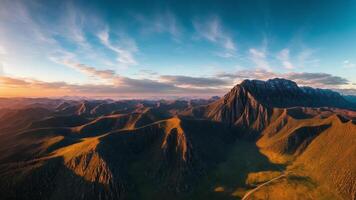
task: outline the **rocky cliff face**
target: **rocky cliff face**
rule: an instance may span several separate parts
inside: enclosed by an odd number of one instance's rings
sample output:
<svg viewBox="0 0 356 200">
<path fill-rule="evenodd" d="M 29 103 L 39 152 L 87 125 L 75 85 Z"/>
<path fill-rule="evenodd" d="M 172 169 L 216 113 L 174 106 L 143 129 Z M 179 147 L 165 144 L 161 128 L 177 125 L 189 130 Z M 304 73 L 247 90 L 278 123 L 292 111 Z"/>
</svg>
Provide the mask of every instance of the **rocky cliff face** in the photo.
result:
<svg viewBox="0 0 356 200">
<path fill-rule="evenodd" d="M 239 86 L 244 88 L 250 92 L 256 99 L 266 106 L 284 108 L 301 106 L 304 107 L 326 107 L 349 108 L 354 108 L 352 104 L 345 99 L 338 93 L 331 90 L 325 89 L 317 89 L 309 87 L 300 87 L 294 82 L 289 80 L 276 78 L 267 81 L 253 80 L 245 80 Z"/>
<path fill-rule="evenodd" d="M 284 108 L 301 107 L 323 107 L 346 108 L 353 108 L 353 104 L 344 99 L 339 93 L 330 90 L 322 89 L 316 89 L 308 87 L 300 87 L 294 82 L 289 80 L 276 78 L 267 81 L 255 80 L 246 80 L 236 86 L 222 98 L 204 107 L 197 107 L 190 111 L 192 116 L 204 117 L 216 121 L 227 123 L 230 125 L 235 125 L 244 127 L 256 131 L 262 131 L 273 119 L 277 119 L 282 113 Z"/>
<path fill-rule="evenodd" d="M 273 109 L 267 107 L 258 102 L 252 94 L 244 87 L 237 85 L 227 94 L 223 98 L 207 106 L 207 109 L 205 115 L 208 118 L 212 120 L 226 123 L 230 125 L 234 125 L 251 128 L 258 131 L 263 129 L 268 122 L 273 111 Z"/>
</svg>

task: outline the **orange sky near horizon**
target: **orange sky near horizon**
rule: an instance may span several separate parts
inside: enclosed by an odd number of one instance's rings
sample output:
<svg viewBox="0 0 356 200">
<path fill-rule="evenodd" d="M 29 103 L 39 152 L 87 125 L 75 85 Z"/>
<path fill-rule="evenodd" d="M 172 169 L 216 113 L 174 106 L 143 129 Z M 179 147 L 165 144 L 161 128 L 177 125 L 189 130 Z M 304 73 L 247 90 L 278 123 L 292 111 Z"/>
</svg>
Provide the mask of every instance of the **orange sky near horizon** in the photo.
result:
<svg viewBox="0 0 356 200">
<path fill-rule="evenodd" d="M 25 88 L 11 87 L 6 87 L 0 86 L 0 97 L 5 97 L 9 98 L 14 97 L 49 97 L 64 96 L 66 95 L 66 91 L 64 91 L 61 89 L 50 89 L 23 87 Z"/>
</svg>

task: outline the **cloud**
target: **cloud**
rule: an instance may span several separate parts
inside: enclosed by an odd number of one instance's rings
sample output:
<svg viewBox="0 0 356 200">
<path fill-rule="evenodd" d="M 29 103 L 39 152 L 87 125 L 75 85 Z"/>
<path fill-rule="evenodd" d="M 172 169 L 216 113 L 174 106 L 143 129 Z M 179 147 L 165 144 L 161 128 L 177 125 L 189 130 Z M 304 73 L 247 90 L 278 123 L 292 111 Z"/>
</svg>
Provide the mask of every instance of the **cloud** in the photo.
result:
<svg viewBox="0 0 356 200">
<path fill-rule="evenodd" d="M 236 50 L 236 46 L 233 40 L 225 30 L 219 18 L 215 16 L 210 18 L 206 19 L 207 21 L 204 22 L 196 20 L 194 21 L 193 22 L 194 27 L 199 36 L 205 39 L 222 47 L 227 51 L 231 52 Z"/>
<path fill-rule="evenodd" d="M 320 86 L 318 87 L 335 86 L 350 84 L 348 80 L 344 78 L 325 73 L 309 73 L 303 72 L 305 73 L 291 73 L 287 74 L 286 78 L 296 81 L 298 83 L 305 85 Z"/>
<path fill-rule="evenodd" d="M 42 28 L 41 24 L 37 23 L 33 15 L 30 11 L 28 7 L 24 2 L 18 1 L 3 1 L 0 10 L 0 20 L 5 23 L 0 24 L 4 27 L 0 27 L 1 29 L 5 30 L 4 34 L 5 33 L 11 36 L 15 36 L 17 35 L 16 31 L 20 30 L 21 32 L 26 34 L 26 38 L 32 38 L 28 42 L 35 43 L 41 43 L 52 44 L 57 42 L 51 37 L 51 31 Z M 11 30 L 13 29 L 17 29 L 13 32 Z M 16 13 L 16 15 L 13 14 Z"/>
<path fill-rule="evenodd" d="M 227 51 L 222 51 L 224 52 L 216 52 L 215 54 L 220 57 L 225 58 L 229 58 L 236 57 L 236 54 L 235 53 L 230 51 L 231 52 Z"/>
<path fill-rule="evenodd" d="M 305 67 L 318 66 L 319 62 L 319 59 L 315 58 L 313 58 L 313 56 L 315 53 L 317 51 L 309 48 L 305 48 L 297 55 L 298 65 L 301 67 Z"/>
<path fill-rule="evenodd" d="M 196 77 L 184 76 L 178 76 L 167 75 L 163 76 L 160 76 L 160 80 L 165 81 L 163 82 L 171 83 L 178 86 L 187 87 L 218 87 L 225 86 L 230 84 L 232 83 L 228 81 L 223 79 L 215 78 Z"/>
<path fill-rule="evenodd" d="M 73 68 L 83 73 L 92 77 L 98 77 L 105 80 L 110 79 L 117 77 L 116 72 L 113 70 L 99 70 L 95 68 L 84 64 L 72 62 L 70 61 L 64 61 L 64 64 Z"/>
<path fill-rule="evenodd" d="M 238 83 L 245 79 L 256 79 L 265 80 L 278 77 L 292 80 L 296 82 L 300 85 L 331 89 L 350 94 L 355 90 L 347 79 L 341 77 L 323 73 L 308 73 L 304 72 L 298 73 L 276 73 L 260 69 L 254 70 L 244 70 L 233 73 L 222 73 L 218 74 L 214 77 L 199 77 L 162 75 L 157 79 L 135 79 L 123 76 L 120 76 L 109 70 L 100 70 L 84 65 L 73 65 L 76 69 L 89 76 L 95 76 L 109 81 L 109 84 L 102 84 L 97 82 L 97 84 L 73 84 L 65 82 L 48 82 L 31 79 L 0 76 L 0 88 L 12 88 L 9 90 L 16 94 L 16 91 L 22 89 L 31 94 L 46 95 L 50 92 L 57 96 L 86 96 L 90 97 L 95 96 L 115 97 L 126 96 L 136 97 L 155 96 L 177 96 L 197 95 L 202 96 L 221 95 L 227 92 L 233 85 Z M 1 94 L 6 96 L 6 93 Z M 17 94 L 21 94 L 19 91 Z"/>
<path fill-rule="evenodd" d="M 260 47 L 256 48 L 252 48 L 248 49 L 248 58 L 251 62 L 255 64 L 255 68 L 268 71 L 271 71 L 271 69 L 268 58 L 269 54 L 267 50 L 268 46 L 268 41 L 267 37 L 263 37 L 262 43 Z"/>
<path fill-rule="evenodd" d="M 62 89 L 69 88 L 74 85 L 64 82 L 48 82 L 40 81 L 35 79 L 21 78 L 17 78 L 6 76 L 0 76 L 0 87 L 9 88 L 7 87 L 14 88 L 18 88 L 31 90 L 36 89 L 36 90 L 41 89 L 54 89 L 54 90 L 58 89 Z"/>
<path fill-rule="evenodd" d="M 60 21 L 60 25 L 61 29 L 57 30 L 62 35 L 75 42 L 76 44 L 86 48 L 90 45 L 87 41 L 85 33 L 83 29 L 84 29 L 85 24 L 86 20 L 88 20 L 84 13 L 79 9 L 74 6 L 73 3 L 67 2 L 65 5 L 65 13 L 64 17 L 62 17 Z"/>
<path fill-rule="evenodd" d="M 154 76 L 154 75 L 158 75 L 158 73 L 152 70 L 145 69 L 142 69 L 141 71 L 140 69 L 140 73 L 149 75 Z"/>
<path fill-rule="evenodd" d="M 289 49 L 286 48 L 279 52 L 279 55 L 278 53 L 277 57 L 285 68 L 288 69 L 293 69 L 294 67 L 290 60 L 290 55 L 289 57 L 290 52 Z"/>
<path fill-rule="evenodd" d="M 218 77 L 227 78 L 239 81 L 246 79 L 253 79 L 266 80 L 273 77 L 276 77 L 276 74 L 270 71 L 268 71 L 261 69 L 257 69 L 253 70 L 241 70 L 234 72 L 229 72 L 231 73 L 226 72 L 218 73 L 216 76 Z"/>
<path fill-rule="evenodd" d="M 355 68 L 356 66 L 356 64 L 353 63 L 348 60 L 344 60 L 343 63 L 343 67 L 346 68 L 350 68 L 348 69 Z"/>
<path fill-rule="evenodd" d="M 283 78 L 291 80 L 296 82 L 297 84 L 307 86 L 323 88 L 329 88 L 333 89 L 342 87 L 342 86 L 350 84 L 350 81 L 342 77 L 329 74 L 325 73 L 313 73 L 303 72 L 295 73 L 297 72 L 281 73 L 277 73 L 260 69 L 256 69 L 254 70 L 244 70 L 238 71 L 234 73 L 221 73 L 217 74 L 217 77 L 222 77 L 232 79 L 236 81 L 240 81 L 246 79 L 254 79 L 265 80 L 275 78 Z"/>
<path fill-rule="evenodd" d="M 172 36 L 174 40 L 178 40 L 181 35 L 181 29 L 182 29 L 177 19 L 171 11 L 167 10 L 159 13 L 157 13 L 153 16 L 145 16 L 138 14 L 134 16 L 142 26 L 142 31 L 146 33 L 168 33 Z"/>
<path fill-rule="evenodd" d="M 7 52 L 4 46 L 0 45 L 0 57 L 2 55 L 6 55 L 7 53 Z"/>
<path fill-rule="evenodd" d="M 29 84 L 29 83 L 23 80 L 13 78 L 4 76 L 0 76 L 0 82 L 2 85 L 13 86 L 24 86 Z"/>
<path fill-rule="evenodd" d="M 152 70 L 146 69 L 143 69 L 139 70 L 137 73 L 133 74 L 137 77 L 146 78 L 156 78 L 159 74 L 159 73 Z"/>
<path fill-rule="evenodd" d="M 100 39 L 101 43 L 109 49 L 117 53 L 117 62 L 125 66 L 135 65 L 138 63 L 134 57 L 134 53 L 138 51 L 138 49 L 134 40 L 133 39 L 123 35 L 120 35 L 120 40 L 121 46 L 118 45 L 114 46 L 110 40 L 110 32 L 108 27 L 105 28 L 105 29 L 97 34 L 97 37 Z"/>
<path fill-rule="evenodd" d="M 259 50 L 254 48 L 250 48 L 252 49 L 249 49 L 250 59 L 255 65 L 257 69 L 262 69 L 270 71 L 271 70 L 269 64 L 269 63 L 267 59 L 266 50 L 264 49 Z"/>
<path fill-rule="evenodd" d="M 86 87 L 93 86 L 98 93 L 114 92 L 131 93 L 145 93 L 143 94 L 152 93 L 166 93 L 173 94 L 171 93 L 181 94 L 185 92 L 193 92 L 204 93 L 203 90 L 217 92 L 222 92 L 218 89 L 214 90 L 208 87 L 215 86 L 219 86 L 222 84 L 226 85 L 226 81 L 215 78 L 203 78 L 183 76 L 160 76 L 158 80 L 154 79 L 135 79 L 123 76 L 118 75 L 114 70 L 99 70 L 94 67 L 72 61 L 66 60 L 61 60 L 57 58 L 56 61 L 76 70 L 88 76 L 98 78 L 107 81 L 108 84 L 102 85 L 93 85 L 85 84 L 81 86 L 71 85 L 70 89 L 77 89 L 81 92 L 85 91 L 90 92 L 88 91 L 95 92 Z M 149 73 L 153 75 L 159 75 L 151 71 L 144 70 L 145 73 Z"/>
<path fill-rule="evenodd" d="M 134 79 L 126 77 L 120 77 L 121 83 L 114 85 L 92 84 L 71 84 L 64 82 L 47 82 L 30 79 L 23 79 L 7 77 L 0 77 L 0 88 L 11 88 L 10 92 L 14 93 L 18 96 L 20 94 L 17 90 L 21 90 L 23 95 L 24 88 L 28 95 L 38 94 L 34 96 L 47 96 L 51 93 L 54 96 L 86 96 L 91 97 L 100 96 L 113 98 L 118 97 L 143 98 L 147 96 L 163 97 L 164 96 L 188 95 L 209 96 L 216 94 L 223 94 L 226 90 L 207 88 L 200 89 L 198 88 L 186 88 L 178 87 L 170 83 L 159 82 L 154 80 L 144 79 Z M 7 94 L 5 89 L 2 95 L 6 96 Z"/>
<path fill-rule="evenodd" d="M 126 77 L 122 77 L 121 80 L 121 84 L 117 87 L 120 87 L 127 92 L 141 92 L 145 93 L 158 92 L 174 92 L 179 90 L 179 88 L 173 85 L 168 83 L 164 83 L 153 80 L 147 79 L 134 79 Z"/>
<path fill-rule="evenodd" d="M 51 10 L 51 15 L 44 18 L 43 15 L 48 13 L 49 5 L 45 4 L 39 4 L 28 1 L 16 1 L 12 2 L 6 0 L 0 8 L 0 22 L 1 35 L 0 42 L 7 51 L 8 65 L 16 65 L 15 58 L 22 56 L 23 59 L 34 58 L 27 61 L 29 67 L 34 64 L 33 60 L 48 58 L 52 61 L 59 63 L 57 57 L 69 57 L 61 60 L 74 60 L 80 63 L 95 63 L 104 66 L 126 67 L 138 64 L 135 55 L 138 51 L 135 41 L 124 33 L 117 34 L 111 33 L 109 38 L 109 27 L 103 19 L 103 16 L 94 9 L 86 9 L 85 7 L 79 6 L 74 2 L 67 2 L 56 4 L 59 8 Z M 99 46 L 94 38 L 98 32 L 104 31 L 107 26 L 108 37 L 105 45 L 109 50 L 101 48 L 93 48 Z M 47 60 L 35 64 L 43 70 L 49 71 Z M 0 55 L 3 49 L 0 46 Z M 25 66 L 15 66 L 19 68 Z M 104 39 L 103 34 L 101 38 Z"/>
<path fill-rule="evenodd" d="M 159 76 L 158 80 L 145 79 L 133 79 L 128 77 L 120 76 L 113 70 L 99 70 L 93 67 L 84 64 L 68 61 L 64 61 L 63 64 L 75 69 L 91 77 L 96 77 L 107 81 L 113 85 L 116 85 L 122 87 L 128 86 L 129 87 L 140 88 L 144 87 L 146 91 L 150 91 L 149 87 L 150 88 L 162 87 L 160 89 L 168 88 L 172 89 L 176 87 L 189 88 L 199 88 L 218 87 L 225 86 L 229 84 L 229 82 L 223 79 L 215 78 L 195 77 L 176 75 L 177 76 L 167 75 Z M 148 72 L 152 74 L 151 70 Z M 153 74 L 157 75 L 156 73 Z"/>
</svg>

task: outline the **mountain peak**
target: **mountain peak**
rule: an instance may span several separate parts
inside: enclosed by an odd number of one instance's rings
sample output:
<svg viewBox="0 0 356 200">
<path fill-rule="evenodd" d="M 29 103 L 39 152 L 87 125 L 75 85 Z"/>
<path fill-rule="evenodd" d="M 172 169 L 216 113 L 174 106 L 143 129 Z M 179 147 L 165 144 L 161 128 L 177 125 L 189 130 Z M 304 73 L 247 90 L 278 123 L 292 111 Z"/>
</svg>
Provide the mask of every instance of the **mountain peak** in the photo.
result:
<svg viewBox="0 0 356 200">
<path fill-rule="evenodd" d="M 270 79 L 266 81 L 266 83 L 274 86 L 278 85 L 282 85 L 287 87 L 291 87 L 293 88 L 298 87 L 297 83 L 293 81 L 287 79 L 279 78 L 273 78 L 275 79 Z"/>
<path fill-rule="evenodd" d="M 247 80 L 242 81 L 240 85 L 249 89 L 260 87 L 264 88 L 265 89 L 281 88 L 290 89 L 297 89 L 298 87 L 298 85 L 293 81 L 287 79 L 279 78 L 274 78 L 266 81 L 258 80 L 251 80 L 245 79 Z"/>
<path fill-rule="evenodd" d="M 346 100 L 338 93 L 334 91 L 327 89 L 323 89 L 308 87 L 299 87 L 296 82 L 287 79 L 279 78 L 274 78 L 266 81 L 260 80 L 245 80 L 236 86 L 236 88 L 242 88 L 247 91 L 257 100 L 262 104 L 266 106 L 283 108 L 299 106 L 314 107 L 329 107 L 348 108 L 353 109 L 354 105 Z"/>
</svg>

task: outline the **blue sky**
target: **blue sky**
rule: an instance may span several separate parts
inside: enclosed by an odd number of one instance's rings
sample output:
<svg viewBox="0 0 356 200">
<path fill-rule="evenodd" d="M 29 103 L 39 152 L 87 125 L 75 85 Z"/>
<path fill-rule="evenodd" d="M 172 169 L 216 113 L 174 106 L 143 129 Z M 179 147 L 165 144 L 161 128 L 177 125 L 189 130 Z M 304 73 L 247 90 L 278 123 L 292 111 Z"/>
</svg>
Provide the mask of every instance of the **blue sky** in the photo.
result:
<svg viewBox="0 0 356 200">
<path fill-rule="evenodd" d="M 276 77 L 289 78 L 302 85 L 333 89 L 348 93 L 355 93 L 356 73 L 356 1 L 187 1 L 14 1 L 0 0 L 0 89 L 4 88 L 2 96 L 65 96 L 100 96 L 104 97 L 185 96 L 208 96 L 225 93 L 234 85 L 247 78 L 264 79 Z M 28 88 L 27 93 L 22 88 Z"/>
</svg>

